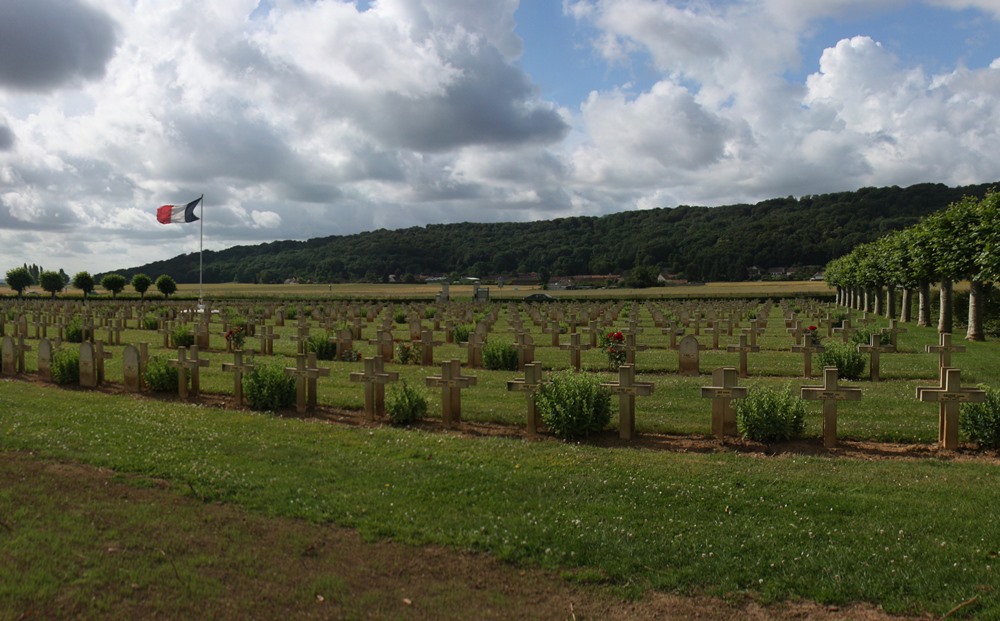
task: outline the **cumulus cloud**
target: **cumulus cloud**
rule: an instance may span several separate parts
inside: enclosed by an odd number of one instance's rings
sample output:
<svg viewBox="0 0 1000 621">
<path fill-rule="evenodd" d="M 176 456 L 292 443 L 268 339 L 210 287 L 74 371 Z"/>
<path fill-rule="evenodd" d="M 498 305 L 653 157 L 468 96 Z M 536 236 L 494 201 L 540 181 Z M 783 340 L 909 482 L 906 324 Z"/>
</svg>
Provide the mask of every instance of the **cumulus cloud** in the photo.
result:
<svg viewBox="0 0 1000 621">
<path fill-rule="evenodd" d="M 608 73 L 640 66 L 649 79 L 595 87 L 580 102 L 548 102 L 521 60 L 526 48 L 517 31 L 518 0 L 316 0 L 185 0 L 135 3 L 128 0 L 9 0 L 0 3 L 0 265 L 35 261 L 33 251 L 75 262 L 112 262 L 86 266 L 93 271 L 161 259 L 194 249 L 190 227 L 159 227 L 152 216 L 153 207 L 205 195 L 206 248 L 455 221 L 525 220 L 685 204 L 719 204 L 888 184 L 985 182 L 1000 178 L 993 147 L 1000 136 L 1000 60 L 985 68 L 926 68 L 906 63 L 869 34 L 821 42 L 822 54 L 802 58 L 823 20 L 904 10 L 919 0 L 733 0 L 725 2 L 678 2 L 658 0 L 566 0 L 563 10 L 589 38 L 575 51 Z M 930 6 L 975 11 L 982 20 L 1000 19 L 992 0 L 925 0 Z M 801 66 L 818 67 L 808 78 L 789 78 Z M 127 261 L 111 251 L 125 248 Z"/>
<path fill-rule="evenodd" d="M 1 118 L 0 120 L 0 152 L 12 150 L 15 142 L 15 137 L 13 131 L 5 123 Z"/>
<path fill-rule="evenodd" d="M 0 6 L 0 86 L 33 91 L 46 91 L 69 83 L 101 78 L 116 46 L 115 24 L 108 15 L 77 0 L 5 0 Z"/>
</svg>

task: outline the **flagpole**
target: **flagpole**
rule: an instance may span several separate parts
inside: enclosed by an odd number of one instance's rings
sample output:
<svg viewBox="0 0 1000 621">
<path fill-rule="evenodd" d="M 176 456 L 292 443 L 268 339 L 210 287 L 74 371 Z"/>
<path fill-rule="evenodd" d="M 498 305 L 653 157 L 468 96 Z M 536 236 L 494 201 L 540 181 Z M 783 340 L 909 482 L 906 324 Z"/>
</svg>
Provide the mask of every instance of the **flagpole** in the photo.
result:
<svg viewBox="0 0 1000 621">
<path fill-rule="evenodd" d="M 199 306 L 203 308 L 203 248 L 204 216 L 204 196 L 202 194 L 200 204 L 200 240 L 199 263 Z"/>
</svg>

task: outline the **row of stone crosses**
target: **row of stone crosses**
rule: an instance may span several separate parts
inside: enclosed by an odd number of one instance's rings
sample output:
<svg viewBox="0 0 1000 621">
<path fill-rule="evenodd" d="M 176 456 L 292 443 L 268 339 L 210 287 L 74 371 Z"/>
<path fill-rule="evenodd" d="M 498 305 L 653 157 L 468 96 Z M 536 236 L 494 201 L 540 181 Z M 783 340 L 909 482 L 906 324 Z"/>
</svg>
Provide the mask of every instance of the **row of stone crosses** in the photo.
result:
<svg viewBox="0 0 1000 621">
<path fill-rule="evenodd" d="M 739 335 L 739 343 L 726 345 L 726 350 L 739 355 L 738 366 L 715 369 L 712 386 L 702 388 L 702 396 L 712 399 L 712 433 L 720 439 L 737 434 L 733 400 L 746 397 L 746 388 L 738 386 L 738 377 L 747 377 L 748 354 L 761 350 L 756 340 L 765 330 L 774 305 L 737 301 L 712 303 L 687 301 L 662 304 L 634 303 L 621 341 L 611 345 L 625 354 L 618 381 L 603 384 L 619 397 L 619 434 L 629 440 L 635 433 L 635 399 L 653 393 L 653 383 L 635 381 L 636 353 L 648 349 L 637 341 L 646 328 L 639 325 L 640 308 L 646 310 L 678 355 L 680 375 L 700 375 L 700 352 L 708 348 L 697 337 L 711 335 L 712 349 L 721 349 L 720 337 Z M 25 372 L 26 340 L 38 340 L 38 375 L 49 382 L 52 350 L 60 345 L 73 318 L 79 318 L 83 340 L 80 346 L 80 386 L 93 387 L 105 382 L 105 361 L 112 356 L 107 346 L 120 346 L 123 330 L 140 327 L 153 310 L 142 304 L 96 304 L 26 301 L 0 307 L 0 369 L 5 376 Z M 393 359 L 395 345 L 393 305 L 346 303 L 313 306 L 309 315 L 300 313 L 295 324 L 296 364 L 285 371 L 296 379 L 298 411 L 316 409 L 316 380 L 330 375 L 308 348 L 312 320 L 329 333 L 341 359 L 354 359 L 354 342 L 362 339 L 362 326 L 381 320 L 370 342 L 378 353 L 363 360 L 363 371 L 350 373 L 350 380 L 364 385 L 365 416 L 369 419 L 384 415 L 385 386 L 399 378 L 383 366 Z M 261 355 L 272 355 L 289 310 L 279 303 L 237 306 L 224 313 L 184 304 L 161 304 L 155 309 L 163 348 L 172 349 L 175 328 L 190 325 L 196 341 L 190 348 L 176 347 L 177 358 L 168 362 L 178 370 L 180 397 L 187 399 L 200 393 L 200 370 L 211 363 L 199 353 L 208 349 L 213 328 L 222 320 L 222 335 L 231 332 L 236 317 Z M 626 305 L 619 303 L 525 305 L 529 320 L 550 337 L 552 346 L 569 352 L 570 367 L 581 370 L 581 352 L 596 347 L 600 336 L 617 323 Z M 425 327 L 423 307 L 409 304 L 406 314 L 410 342 L 418 346 L 424 366 L 434 365 L 434 332 L 443 330 L 448 343 L 454 342 L 455 325 L 476 323 L 466 342 L 468 368 L 482 367 L 482 347 L 499 315 L 499 308 L 459 303 L 436 304 L 432 328 Z M 951 367 L 951 354 L 965 349 L 951 343 L 950 334 L 942 334 L 938 345 L 926 349 L 939 355 L 940 384 L 917 389 L 918 400 L 939 402 L 939 445 L 949 449 L 958 448 L 959 403 L 985 400 L 984 391 L 961 387 L 959 370 Z M 838 324 L 821 303 L 801 300 L 799 313 L 783 302 L 781 308 L 785 330 L 794 340 L 791 351 L 803 354 L 804 376 L 812 377 L 811 356 L 823 349 L 816 332 L 848 342 L 856 330 L 849 315 Z M 534 407 L 534 395 L 543 382 L 541 363 L 535 362 L 535 342 L 517 307 L 513 302 L 506 307 L 523 377 L 508 382 L 508 390 L 525 392 L 528 435 L 537 434 L 541 424 Z M 837 401 L 861 399 L 860 389 L 839 386 L 836 367 L 824 368 L 822 386 L 802 386 L 801 398 L 823 401 L 824 445 L 835 446 Z M 442 418 L 450 427 L 461 420 L 461 390 L 475 384 L 476 377 L 463 374 L 460 360 L 442 361 L 440 375 L 425 378 L 429 387 L 441 388 Z M 857 347 L 869 355 L 870 380 L 879 381 L 879 355 L 896 351 L 896 337 L 907 331 L 891 320 L 889 327 L 873 333 L 869 343 Z M 147 343 L 126 344 L 121 352 L 125 391 L 143 391 L 142 373 L 149 355 Z M 234 357 L 221 368 L 233 374 L 235 400 L 242 405 L 242 376 L 254 366 L 228 338 L 225 347 Z M 819 326 L 807 326 L 803 317 L 808 317 Z M 887 333 L 889 343 L 883 346 L 881 335 Z M 871 323 L 866 313 L 858 321 Z M 567 331 L 569 343 L 561 342 Z"/>
</svg>

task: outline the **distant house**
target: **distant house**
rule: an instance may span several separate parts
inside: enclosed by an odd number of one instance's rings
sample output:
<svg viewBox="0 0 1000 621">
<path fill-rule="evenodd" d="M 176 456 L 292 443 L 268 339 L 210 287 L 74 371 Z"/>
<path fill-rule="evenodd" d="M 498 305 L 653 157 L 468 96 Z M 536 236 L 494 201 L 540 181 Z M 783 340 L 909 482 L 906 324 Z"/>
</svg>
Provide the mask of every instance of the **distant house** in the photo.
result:
<svg viewBox="0 0 1000 621">
<path fill-rule="evenodd" d="M 778 277 L 785 276 L 787 272 L 786 267 L 770 267 L 768 270 L 768 275 L 771 277 Z"/>
<path fill-rule="evenodd" d="M 657 277 L 657 282 L 662 285 L 678 285 L 687 283 L 686 279 L 681 278 L 679 274 L 665 271 L 660 273 Z"/>
</svg>

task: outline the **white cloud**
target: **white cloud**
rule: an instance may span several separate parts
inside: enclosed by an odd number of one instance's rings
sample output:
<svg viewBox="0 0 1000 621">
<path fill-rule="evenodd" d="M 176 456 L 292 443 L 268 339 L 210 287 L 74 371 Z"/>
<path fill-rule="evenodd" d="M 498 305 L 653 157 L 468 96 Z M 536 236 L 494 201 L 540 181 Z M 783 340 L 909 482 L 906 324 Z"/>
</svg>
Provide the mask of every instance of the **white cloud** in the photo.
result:
<svg viewBox="0 0 1000 621">
<path fill-rule="evenodd" d="M 1000 164 L 993 155 L 1000 130 L 1000 68 L 930 70 L 906 64 L 868 35 L 827 42 L 822 57 L 802 59 L 804 44 L 824 20 L 904 9 L 916 0 L 746 0 L 679 2 L 656 0 L 567 0 L 566 11 L 594 36 L 593 51 L 610 69 L 640 65 L 653 79 L 596 90 L 572 108 L 546 102 L 518 62 L 525 47 L 515 31 L 516 0 L 380 0 L 360 5 L 346 0 L 182 0 L 156 3 L 125 0 L 9 0 L 0 5 L 0 266 L 38 262 L 38 255 L 95 271 L 156 260 L 192 250 L 191 228 L 154 225 L 152 208 L 206 194 L 206 248 L 449 221 L 542 218 L 676 204 L 717 204 L 886 184 L 983 182 L 1000 179 Z M 993 0 L 927 0 L 948 9 L 975 9 L 1000 20 Z M 787 78 L 792 68 L 818 63 L 820 69 L 805 81 Z M 30 26 L 12 29 L 15 17 Z"/>
</svg>

